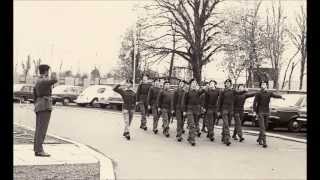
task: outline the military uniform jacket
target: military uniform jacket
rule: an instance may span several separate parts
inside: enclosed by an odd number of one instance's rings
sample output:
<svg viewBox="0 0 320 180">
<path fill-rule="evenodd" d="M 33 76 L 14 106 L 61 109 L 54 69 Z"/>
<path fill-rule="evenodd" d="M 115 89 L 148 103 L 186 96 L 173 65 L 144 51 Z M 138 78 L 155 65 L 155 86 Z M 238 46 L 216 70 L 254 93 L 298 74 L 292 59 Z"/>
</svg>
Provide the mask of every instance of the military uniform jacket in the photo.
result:
<svg viewBox="0 0 320 180">
<path fill-rule="evenodd" d="M 240 112 L 244 111 L 244 107 L 245 101 L 247 98 L 252 97 L 256 95 L 256 92 L 251 93 L 244 91 L 240 92 L 242 93 L 236 95 L 235 97 L 234 104 L 234 111 L 236 112 Z"/>
<path fill-rule="evenodd" d="M 204 90 L 191 90 L 185 93 L 182 99 L 182 103 L 181 103 L 184 110 L 185 111 L 191 110 L 192 111 L 196 112 L 200 112 L 201 102 L 201 95 L 206 91 Z"/>
<path fill-rule="evenodd" d="M 242 93 L 240 92 L 235 91 L 237 90 L 226 88 L 220 92 L 219 99 L 219 111 L 227 110 L 231 112 L 233 112 L 234 108 L 234 103 L 235 97 L 236 95 Z"/>
<path fill-rule="evenodd" d="M 161 90 L 160 88 L 156 87 L 151 87 L 149 90 L 149 92 L 147 98 L 147 104 L 149 105 L 153 105 L 157 103 L 157 101 L 156 103 L 158 97 Z"/>
<path fill-rule="evenodd" d="M 164 108 L 170 110 L 170 111 L 173 110 L 173 93 L 172 93 L 169 91 L 165 90 L 161 90 L 157 99 L 157 107 Z"/>
<path fill-rule="evenodd" d="M 58 81 L 55 79 L 50 79 L 46 77 L 39 77 L 41 78 L 37 79 L 36 83 L 33 89 L 34 101 L 34 107 L 35 105 L 34 111 L 36 112 L 47 111 L 51 111 L 52 109 L 52 99 L 51 95 L 52 91 L 52 85 L 56 83 Z"/>
<path fill-rule="evenodd" d="M 203 102 L 204 106 L 204 107 L 207 111 L 208 109 L 216 111 L 218 106 L 218 102 L 220 91 L 217 89 L 208 89 L 203 95 L 204 103 Z"/>
<path fill-rule="evenodd" d="M 270 113 L 269 106 L 270 101 L 271 97 L 276 98 L 282 98 L 282 96 L 280 95 L 278 95 L 272 92 L 269 92 L 265 90 L 262 90 L 256 94 L 255 97 L 253 105 L 253 108 L 256 113 Z"/>
<path fill-rule="evenodd" d="M 182 110 L 182 106 L 183 107 L 181 103 L 182 103 L 182 99 L 185 92 L 182 88 L 178 88 L 174 93 L 174 108 L 177 110 Z"/>
<path fill-rule="evenodd" d="M 123 106 L 122 104 L 123 109 L 125 109 L 130 110 L 135 109 L 136 99 L 136 95 L 134 91 L 132 90 L 124 90 L 120 88 L 119 89 L 120 85 L 117 85 L 117 86 L 113 88 L 113 90 L 121 95 L 123 100 Z"/>
<path fill-rule="evenodd" d="M 139 85 L 137 89 L 137 101 L 146 103 L 147 102 L 147 98 L 151 84 L 149 83 L 143 83 L 139 84 Z"/>
</svg>

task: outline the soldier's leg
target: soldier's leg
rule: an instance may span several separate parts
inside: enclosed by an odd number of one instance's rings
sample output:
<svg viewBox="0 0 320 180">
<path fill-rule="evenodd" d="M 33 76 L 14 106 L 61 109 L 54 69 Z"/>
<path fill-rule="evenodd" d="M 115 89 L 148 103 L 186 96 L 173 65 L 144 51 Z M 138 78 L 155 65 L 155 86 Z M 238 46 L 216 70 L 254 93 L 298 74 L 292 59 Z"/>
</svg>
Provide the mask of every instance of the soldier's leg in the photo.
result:
<svg viewBox="0 0 320 180">
<path fill-rule="evenodd" d="M 163 128 L 163 134 L 168 137 L 169 137 L 168 128 L 169 119 L 168 118 L 168 111 L 166 109 L 162 109 L 162 114 Z"/>
<path fill-rule="evenodd" d="M 200 114 L 198 112 L 194 112 L 194 119 L 196 132 L 198 136 L 199 138 L 201 134 L 200 129 Z"/>
<path fill-rule="evenodd" d="M 213 138 L 213 133 L 214 123 L 213 116 L 213 112 L 212 110 L 208 110 L 206 114 L 206 117 L 208 125 L 207 128 L 208 126 L 208 135 L 207 137 L 211 139 Z"/>
<path fill-rule="evenodd" d="M 125 137 L 128 132 L 129 134 L 129 128 L 130 120 L 128 119 L 130 119 L 129 115 L 129 111 L 127 109 L 123 109 L 122 113 L 123 112 L 124 127 L 124 133 L 123 134 Z"/>
<path fill-rule="evenodd" d="M 36 130 L 37 132 L 35 133 L 36 137 L 35 146 L 35 152 L 43 152 L 43 143 L 46 136 L 47 131 L 51 115 L 51 111 L 41 111 L 43 112 L 38 112 L 37 116 L 38 116 L 36 124 Z"/>
<path fill-rule="evenodd" d="M 195 143 L 196 130 L 195 129 L 194 114 L 192 111 L 188 111 L 187 114 L 187 121 L 189 128 L 189 134 L 188 141 L 191 143 Z"/>
<path fill-rule="evenodd" d="M 214 133 L 214 129 L 216 122 L 216 121 L 218 117 L 217 116 L 217 112 L 215 111 L 213 111 L 212 124 L 212 134 L 213 138 L 215 134 Z"/>
<path fill-rule="evenodd" d="M 264 122 L 265 128 L 268 127 L 269 114 L 264 114 Z M 267 144 L 265 130 L 263 134 L 262 133 L 263 147 L 267 147 Z"/>
<path fill-rule="evenodd" d="M 235 130 L 234 134 L 235 138 L 237 134 L 241 140 L 242 136 L 242 132 L 241 125 L 240 112 L 236 112 L 234 115 L 235 121 L 235 128 L 236 132 Z"/>
<path fill-rule="evenodd" d="M 34 137 L 34 152 L 41 152 L 43 151 L 42 144 L 40 144 L 40 125 L 41 127 L 40 122 L 41 124 L 40 113 L 42 112 L 37 112 L 36 115 L 36 125 Z"/>
<path fill-rule="evenodd" d="M 263 139 L 265 135 L 265 125 L 264 120 L 265 122 L 264 117 L 264 115 L 263 114 L 259 114 L 259 141 L 258 141 L 261 146 L 263 143 Z"/>
<path fill-rule="evenodd" d="M 159 117 L 156 105 L 152 105 L 152 109 L 153 119 L 153 130 L 156 134 L 155 130 L 156 132 L 157 130 Z"/>
<path fill-rule="evenodd" d="M 230 112 L 227 110 L 223 110 L 223 125 L 224 123 L 223 128 L 223 139 L 225 144 L 230 145 L 230 139 L 229 141 L 230 137 L 229 125 L 230 117 Z"/>
<path fill-rule="evenodd" d="M 147 130 L 146 129 L 146 122 L 147 124 L 146 117 L 146 110 L 145 103 L 144 102 L 140 102 L 139 106 L 140 104 L 141 118 L 141 124 L 140 128 Z"/>
<path fill-rule="evenodd" d="M 177 137 L 181 137 L 182 133 L 183 123 L 182 116 L 182 112 L 180 110 L 176 110 L 177 127 Z"/>
</svg>

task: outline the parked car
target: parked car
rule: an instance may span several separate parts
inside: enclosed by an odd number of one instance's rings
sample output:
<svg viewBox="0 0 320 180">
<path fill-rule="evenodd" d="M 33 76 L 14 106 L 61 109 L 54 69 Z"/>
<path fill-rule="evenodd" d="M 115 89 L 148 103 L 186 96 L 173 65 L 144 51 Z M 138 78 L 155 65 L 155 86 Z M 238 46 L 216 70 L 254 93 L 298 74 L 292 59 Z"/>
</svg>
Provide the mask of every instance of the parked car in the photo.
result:
<svg viewBox="0 0 320 180">
<path fill-rule="evenodd" d="M 305 121 L 300 118 L 300 120 L 297 119 L 302 116 L 303 118 L 303 109 L 306 105 L 306 95 L 302 94 L 286 94 L 282 96 L 285 97 L 285 100 L 279 99 L 271 99 L 270 104 L 270 112 L 269 121 L 266 129 L 271 129 L 279 127 L 287 127 L 289 131 L 296 132 L 300 131 L 302 127 L 306 125 L 306 119 Z M 245 105 L 244 121 L 252 121 L 255 126 L 258 126 L 258 118 L 254 115 L 252 107 L 254 98 L 248 98 Z M 305 111 L 306 113 L 306 107 Z"/>
<path fill-rule="evenodd" d="M 33 94 L 33 89 L 34 85 L 32 84 L 14 84 L 13 93 L 13 100 L 16 101 L 21 102 L 26 101 L 33 102 L 34 97 Z"/>
<path fill-rule="evenodd" d="M 56 102 L 60 102 L 64 105 L 68 105 L 70 103 L 75 101 L 80 93 L 82 92 L 82 88 L 81 86 L 65 85 L 60 85 L 53 88 L 52 93 L 52 100 L 53 104 L 56 104 Z"/>
<path fill-rule="evenodd" d="M 106 104 L 100 104 L 99 101 L 101 101 L 104 99 L 108 99 L 112 94 L 112 87 L 107 85 L 94 85 L 87 87 L 78 97 L 75 101 L 79 106 L 84 106 L 89 105 L 94 107 L 98 107 L 99 105 L 103 106 Z"/>
</svg>

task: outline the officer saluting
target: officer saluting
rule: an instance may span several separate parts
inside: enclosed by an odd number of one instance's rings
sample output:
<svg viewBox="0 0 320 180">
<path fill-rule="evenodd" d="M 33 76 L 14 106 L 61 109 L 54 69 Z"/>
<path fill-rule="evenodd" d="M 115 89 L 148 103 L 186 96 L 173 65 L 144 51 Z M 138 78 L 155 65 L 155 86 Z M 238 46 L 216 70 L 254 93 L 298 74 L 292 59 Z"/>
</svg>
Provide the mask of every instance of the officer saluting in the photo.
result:
<svg viewBox="0 0 320 180">
<path fill-rule="evenodd" d="M 34 138 L 34 148 L 35 156 L 49 157 L 50 155 L 49 154 L 44 152 L 42 144 L 43 144 L 46 134 L 47 131 L 50 118 L 52 109 L 52 99 L 51 97 L 52 85 L 56 83 L 57 81 L 55 72 L 51 74 L 51 79 L 48 78 L 49 71 L 50 67 L 45 64 L 41 64 L 43 65 L 39 65 L 39 70 L 40 76 L 37 80 L 37 81 L 33 90 L 34 98 L 34 102 L 36 117 L 36 128 Z"/>
</svg>

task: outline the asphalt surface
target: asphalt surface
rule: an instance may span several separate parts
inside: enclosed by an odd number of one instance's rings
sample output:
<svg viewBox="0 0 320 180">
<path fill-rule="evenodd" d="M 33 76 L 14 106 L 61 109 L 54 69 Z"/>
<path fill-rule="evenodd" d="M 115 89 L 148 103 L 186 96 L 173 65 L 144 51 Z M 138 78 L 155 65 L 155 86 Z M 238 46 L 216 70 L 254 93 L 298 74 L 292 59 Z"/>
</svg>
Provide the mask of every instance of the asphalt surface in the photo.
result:
<svg viewBox="0 0 320 180">
<path fill-rule="evenodd" d="M 151 120 L 148 119 L 148 131 L 144 131 L 139 128 L 140 122 L 140 115 L 135 115 L 131 127 L 131 141 L 127 141 L 122 137 L 123 127 L 122 115 L 120 112 L 87 108 L 83 108 L 55 106 L 52 114 L 48 132 L 63 137 L 68 138 L 93 147 L 104 153 L 115 161 L 117 165 L 117 179 L 306 179 L 306 144 L 274 138 L 268 138 L 268 148 L 263 148 L 256 143 L 257 136 L 245 135 L 246 140 L 242 143 L 234 140 L 229 148 L 220 142 L 221 134 L 219 129 L 215 130 L 216 138 L 216 142 L 211 142 L 203 136 L 196 139 L 197 143 L 195 147 L 190 146 L 186 141 L 186 134 L 183 142 L 177 142 L 175 138 L 175 123 L 171 124 L 170 134 L 170 138 L 164 137 L 161 133 L 154 135 L 150 129 L 152 125 Z M 35 116 L 32 105 L 22 104 L 14 104 L 14 123 L 35 127 Z M 159 130 L 162 123 L 160 119 Z"/>
</svg>

